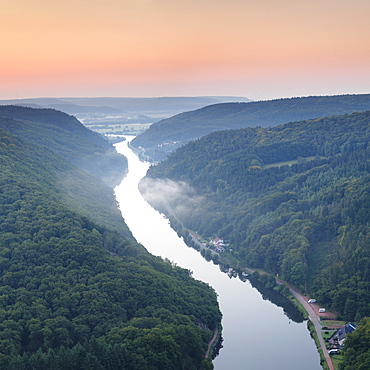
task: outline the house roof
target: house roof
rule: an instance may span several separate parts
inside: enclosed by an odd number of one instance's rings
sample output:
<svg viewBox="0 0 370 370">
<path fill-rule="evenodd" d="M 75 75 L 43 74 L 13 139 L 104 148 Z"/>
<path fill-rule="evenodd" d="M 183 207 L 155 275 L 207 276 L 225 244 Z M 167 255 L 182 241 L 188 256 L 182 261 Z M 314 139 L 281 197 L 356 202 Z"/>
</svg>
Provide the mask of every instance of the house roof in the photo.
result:
<svg viewBox="0 0 370 370">
<path fill-rule="evenodd" d="M 339 343 L 340 342 L 347 336 L 345 335 L 352 333 L 357 327 L 356 325 L 352 323 L 348 323 L 337 330 L 332 336 L 329 340 L 329 342 L 335 341 L 336 339 Z"/>
</svg>

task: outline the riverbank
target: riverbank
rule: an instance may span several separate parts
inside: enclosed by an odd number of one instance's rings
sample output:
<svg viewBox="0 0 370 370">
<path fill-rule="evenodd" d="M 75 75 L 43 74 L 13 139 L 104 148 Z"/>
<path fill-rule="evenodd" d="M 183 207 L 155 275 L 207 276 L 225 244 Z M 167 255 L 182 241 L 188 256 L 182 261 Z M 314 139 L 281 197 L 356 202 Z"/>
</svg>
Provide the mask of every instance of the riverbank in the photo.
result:
<svg viewBox="0 0 370 370">
<path fill-rule="evenodd" d="M 292 295 L 301 303 L 303 307 L 306 311 L 309 319 L 313 325 L 318 339 L 319 345 L 318 349 L 321 356 L 320 350 L 321 351 L 329 370 L 334 370 L 334 367 L 326 346 L 322 333 L 321 317 L 330 317 L 333 319 L 335 318 L 335 314 L 330 312 L 320 313 L 319 310 L 319 306 L 315 303 L 308 303 L 309 297 L 302 295 L 294 286 L 289 286 L 289 290 Z"/>
<path fill-rule="evenodd" d="M 138 181 L 145 175 L 148 164 L 139 162 L 130 149 L 125 154 L 129 161 L 129 173 L 116 192 L 122 215 L 137 241 L 143 245 L 149 252 L 188 270 L 196 280 L 203 281 L 213 287 L 217 294 L 222 314 L 222 348 L 218 356 L 214 359 L 214 352 L 217 348 L 209 353 L 213 360 L 214 368 L 218 370 L 233 369 L 244 369 L 248 358 L 248 368 L 266 370 L 273 368 L 277 370 L 295 369 L 308 370 L 320 370 L 320 360 L 313 342 L 303 322 L 293 322 L 282 311 L 279 306 L 271 303 L 269 298 L 259 292 L 250 284 L 245 284 L 235 272 L 224 273 L 223 267 L 206 261 L 194 248 L 190 248 L 174 229 L 170 227 L 168 219 L 152 208 L 144 201 L 137 188 Z M 265 351 L 268 338 L 279 338 L 269 350 L 269 356 L 260 356 Z M 213 335 L 211 331 L 202 355 L 204 357 L 210 340 Z M 124 144 L 119 148 L 120 152 L 128 146 Z M 266 327 L 266 318 L 268 318 L 268 327 Z M 269 332 L 260 329 L 265 327 Z"/>
<path fill-rule="evenodd" d="M 322 334 L 322 330 L 321 319 L 324 318 L 334 320 L 337 314 L 325 311 L 324 313 L 319 312 L 320 306 L 316 303 L 308 303 L 310 297 L 304 295 L 295 287 L 276 277 L 274 277 L 276 284 L 287 288 L 289 293 L 298 301 L 306 314 L 304 316 L 312 323 L 317 339 L 316 343 L 318 352 L 321 359 L 321 364 L 324 369 L 335 370 L 334 366 L 327 349 Z M 189 237 L 188 237 L 182 232 L 177 231 L 184 239 L 188 246 L 192 247 L 200 251 L 203 257 L 211 259 L 214 263 L 222 265 L 224 263 L 230 268 L 241 272 L 250 275 L 256 272 L 256 270 L 246 267 L 240 267 L 238 262 L 234 263 L 229 258 L 225 258 L 222 254 L 209 248 L 205 243 L 201 242 L 202 238 L 196 232 L 186 229 L 177 219 L 176 222 L 180 225 L 182 230 L 184 230 L 188 233 Z M 261 270 L 257 270 L 259 274 L 271 275 Z M 284 294 L 282 289 L 278 292 L 289 298 L 289 294 Z M 205 251 L 210 251 L 206 257 Z M 298 309 L 301 308 L 296 304 Z M 311 332 L 311 336 L 314 338 Z"/>
</svg>

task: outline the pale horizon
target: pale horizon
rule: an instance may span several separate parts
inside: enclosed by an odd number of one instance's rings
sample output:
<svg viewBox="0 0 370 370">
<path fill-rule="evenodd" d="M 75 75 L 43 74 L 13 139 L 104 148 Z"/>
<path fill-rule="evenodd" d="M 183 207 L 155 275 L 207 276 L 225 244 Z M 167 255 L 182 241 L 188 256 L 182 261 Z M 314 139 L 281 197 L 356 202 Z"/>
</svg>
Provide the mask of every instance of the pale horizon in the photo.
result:
<svg viewBox="0 0 370 370">
<path fill-rule="evenodd" d="M 177 97 L 200 96 L 235 96 L 258 100 L 324 95 L 361 94 L 370 93 L 370 49 L 367 44 L 370 36 L 370 2 L 361 0 L 333 0 L 308 2 L 300 0 L 175 0 L 110 0 L 105 2 L 98 0 L 84 0 L 57 2 L 16 0 L 2 4 L 0 31 L 2 41 L 0 68 L 0 100 L 10 99 L 80 97 Z"/>
</svg>

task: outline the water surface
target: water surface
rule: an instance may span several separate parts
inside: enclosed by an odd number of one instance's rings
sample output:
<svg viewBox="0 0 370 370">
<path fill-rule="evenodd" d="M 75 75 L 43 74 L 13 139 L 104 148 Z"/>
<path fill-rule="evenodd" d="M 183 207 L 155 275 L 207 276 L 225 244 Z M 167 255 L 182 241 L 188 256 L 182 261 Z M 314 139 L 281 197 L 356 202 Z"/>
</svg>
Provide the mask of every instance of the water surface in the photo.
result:
<svg viewBox="0 0 370 370">
<path fill-rule="evenodd" d="M 196 250 L 189 248 L 170 226 L 168 220 L 146 203 L 138 190 L 138 182 L 146 174 L 149 164 L 140 162 L 137 157 L 128 147 L 127 141 L 115 145 L 117 150 L 128 158 L 129 171 L 127 176 L 115 190 L 116 196 L 119 203 L 122 216 L 136 239 L 140 243 L 152 254 L 166 258 L 180 266 L 192 270 L 194 278 L 206 282 L 216 290 L 223 317 L 222 326 L 223 346 L 218 357 L 213 362 L 216 370 L 321 370 L 319 355 L 307 329 L 307 322 L 295 323 L 284 314 L 283 309 L 262 298 L 261 294 L 247 282 L 243 282 L 237 278 L 229 278 L 227 274 L 221 272 L 218 266 L 206 261 Z"/>
</svg>

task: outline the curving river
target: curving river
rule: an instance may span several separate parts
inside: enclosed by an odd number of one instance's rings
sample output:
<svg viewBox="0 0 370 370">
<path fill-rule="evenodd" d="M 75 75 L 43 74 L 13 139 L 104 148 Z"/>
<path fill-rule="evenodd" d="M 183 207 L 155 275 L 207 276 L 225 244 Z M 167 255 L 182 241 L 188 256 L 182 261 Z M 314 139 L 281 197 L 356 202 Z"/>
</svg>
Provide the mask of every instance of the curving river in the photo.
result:
<svg viewBox="0 0 370 370">
<path fill-rule="evenodd" d="M 150 206 L 142 197 L 138 189 L 138 184 L 141 178 L 146 174 L 149 164 L 140 162 L 135 154 L 128 148 L 127 142 L 133 138 L 128 137 L 127 141 L 116 144 L 117 151 L 127 157 L 129 168 L 128 174 L 119 186 L 114 190 L 123 217 L 135 238 L 140 243 L 151 253 L 168 259 L 180 266 L 191 270 L 195 279 L 201 280 L 212 286 L 217 292 L 220 306 L 223 316 L 222 325 L 223 347 L 213 363 L 216 370 L 320 370 L 319 356 L 314 343 L 309 334 L 306 322 L 300 323 L 295 323 L 285 315 L 283 309 L 268 301 L 263 299 L 261 294 L 247 282 L 243 282 L 237 278 L 230 278 L 211 262 L 207 262 L 196 250 L 189 248 L 170 226 L 168 220 Z"/>
</svg>

